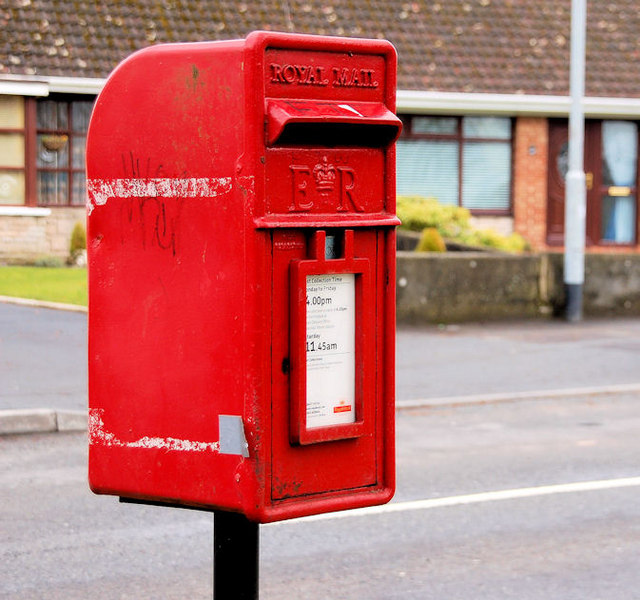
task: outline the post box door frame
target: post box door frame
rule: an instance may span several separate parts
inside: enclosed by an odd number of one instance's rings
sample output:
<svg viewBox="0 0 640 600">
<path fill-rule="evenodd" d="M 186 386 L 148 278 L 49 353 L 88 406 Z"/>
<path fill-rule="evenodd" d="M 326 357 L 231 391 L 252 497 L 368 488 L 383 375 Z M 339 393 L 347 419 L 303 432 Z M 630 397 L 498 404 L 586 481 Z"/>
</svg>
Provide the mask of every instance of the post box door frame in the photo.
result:
<svg viewBox="0 0 640 600">
<path fill-rule="evenodd" d="M 311 260 L 292 260 L 290 268 L 291 314 L 290 329 L 291 396 L 290 419 L 290 438 L 292 443 L 302 445 L 361 437 L 368 431 L 367 415 L 371 412 L 364 405 L 364 401 L 375 398 L 375 380 L 373 370 L 375 353 L 374 346 L 375 308 L 372 304 L 375 300 L 370 259 L 354 257 L 354 229 L 345 229 L 344 233 L 343 258 L 325 259 L 325 248 L 326 232 L 321 230 L 314 232 L 311 242 Z M 307 423 L 306 407 L 307 391 L 307 361 L 306 338 L 307 325 L 306 282 L 309 275 L 355 274 L 355 375 L 354 379 L 355 421 L 350 423 L 308 428 Z"/>
</svg>

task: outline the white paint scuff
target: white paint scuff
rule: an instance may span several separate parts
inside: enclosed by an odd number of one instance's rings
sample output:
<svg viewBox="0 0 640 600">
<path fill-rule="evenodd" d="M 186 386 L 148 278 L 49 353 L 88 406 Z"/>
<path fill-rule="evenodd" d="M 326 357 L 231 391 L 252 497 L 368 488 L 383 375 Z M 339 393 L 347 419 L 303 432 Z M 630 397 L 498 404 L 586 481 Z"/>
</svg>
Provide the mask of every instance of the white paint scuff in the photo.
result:
<svg viewBox="0 0 640 600">
<path fill-rule="evenodd" d="M 358 116 L 363 117 L 363 115 L 358 111 L 349 105 L 347 104 L 340 104 L 338 107 L 351 112 L 357 115 Z"/>
<path fill-rule="evenodd" d="M 87 210 L 90 215 L 94 208 L 105 205 L 110 198 L 184 198 L 215 197 L 229 192 L 232 188 L 232 177 L 211 177 L 209 178 L 134 178 L 112 179 L 88 179 L 87 184 Z"/>
<path fill-rule="evenodd" d="M 120 439 L 113 433 L 106 430 L 104 424 L 103 419 L 104 409 L 89 409 L 88 425 L 89 443 L 93 445 L 112 447 L 155 449 L 189 452 L 219 452 L 219 442 L 200 442 L 174 438 L 170 437 L 165 438 L 145 436 L 134 441 L 126 442 Z"/>
</svg>

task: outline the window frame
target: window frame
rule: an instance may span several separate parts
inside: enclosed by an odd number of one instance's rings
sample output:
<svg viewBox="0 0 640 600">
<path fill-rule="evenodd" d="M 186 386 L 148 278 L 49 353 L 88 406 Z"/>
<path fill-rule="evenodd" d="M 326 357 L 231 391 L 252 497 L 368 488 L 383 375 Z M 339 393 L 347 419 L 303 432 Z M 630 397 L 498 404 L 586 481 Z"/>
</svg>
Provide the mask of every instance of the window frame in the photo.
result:
<svg viewBox="0 0 640 600">
<path fill-rule="evenodd" d="M 511 117 L 506 117 L 499 115 L 459 115 L 407 114 L 400 114 L 399 117 L 403 124 L 403 128 L 400 139 L 410 141 L 416 140 L 425 141 L 452 141 L 457 143 L 458 159 L 458 201 L 457 206 L 467 208 L 473 215 L 484 216 L 513 216 L 515 136 L 515 119 Z M 464 149 L 465 143 L 493 143 L 510 144 L 510 163 L 509 206 L 505 209 L 487 209 L 469 208 L 464 206 L 463 190 L 464 172 Z M 465 117 L 505 118 L 510 120 L 510 139 L 490 137 L 465 137 L 463 131 L 463 122 Z M 456 119 L 456 133 L 430 133 L 416 132 L 414 126 L 414 119 L 421 118 L 448 119 Z"/>
<path fill-rule="evenodd" d="M 21 204 L 8 204 L 5 206 L 12 206 L 29 205 L 28 201 L 30 188 L 29 175 L 30 177 L 29 159 L 32 153 L 31 151 L 32 137 L 29 130 L 30 118 L 29 111 L 36 106 L 30 103 L 31 98 L 23 98 L 24 104 L 24 121 L 22 127 L 0 127 L 0 134 L 15 135 L 23 135 L 23 145 L 24 151 L 23 162 L 23 166 L 9 166 L 0 164 L 0 170 L 5 172 L 22 173 L 24 178 L 24 202 Z"/>
<path fill-rule="evenodd" d="M 86 168 L 84 164 L 80 167 L 73 167 L 73 136 L 86 136 L 86 131 L 82 132 L 73 130 L 72 106 L 74 102 L 88 102 L 95 103 L 96 96 L 89 94 L 53 94 L 40 98 L 31 97 L 25 99 L 25 126 L 24 130 L 25 140 L 25 206 L 34 207 L 59 208 L 84 208 L 86 199 L 80 203 L 72 204 L 73 192 L 73 176 L 78 174 L 85 173 Z M 37 161 L 38 145 L 38 137 L 42 134 L 63 134 L 68 136 L 68 165 L 61 168 L 48 168 L 38 167 Z M 68 178 L 68 186 L 65 203 L 46 203 L 38 197 L 38 172 L 66 173 Z M 41 101 L 67 102 L 67 127 L 55 129 L 39 129 L 37 125 L 37 104 Z"/>
</svg>

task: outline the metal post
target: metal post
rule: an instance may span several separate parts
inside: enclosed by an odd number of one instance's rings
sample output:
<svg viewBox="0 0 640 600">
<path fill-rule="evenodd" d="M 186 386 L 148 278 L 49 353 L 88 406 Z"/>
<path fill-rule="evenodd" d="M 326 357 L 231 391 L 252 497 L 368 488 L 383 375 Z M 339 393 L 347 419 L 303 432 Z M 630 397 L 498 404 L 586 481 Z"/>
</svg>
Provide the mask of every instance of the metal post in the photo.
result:
<svg viewBox="0 0 640 600">
<path fill-rule="evenodd" d="M 571 101 L 569 124 L 569 168 L 566 179 L 565 212 L 565 234 L 564 279 L 566 295 L 566 317 L 568 321 L 580 321 L 582 317 L 582 300 L 584 277 L 584 259 L 586 212 L 586 180 L 584 170 L 584 115 L 583 106 L 585 71 L 586 5 L 586 0 L 572 0 L 571 23 L 570 89 Z"/>
<path fill-rule="evenodd" d="M 244 515 L 222 511 L 215 511 L 214 519 L 214 600 L 258 600 L 259 562 L 259 525 L 248 520 Z"/>
</svg>

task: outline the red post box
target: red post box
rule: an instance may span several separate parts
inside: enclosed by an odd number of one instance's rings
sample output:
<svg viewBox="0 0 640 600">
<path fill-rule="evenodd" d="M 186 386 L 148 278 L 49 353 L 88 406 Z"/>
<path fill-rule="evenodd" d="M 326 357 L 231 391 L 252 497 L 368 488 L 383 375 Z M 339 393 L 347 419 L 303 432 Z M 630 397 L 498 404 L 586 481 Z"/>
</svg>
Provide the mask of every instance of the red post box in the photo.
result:
<svg viewBox="0 0 640 600">
<path fill-rule="evenodd" d="M 389 501 L 395 486 L 394 441 L 395 239 L 395 142 L 401 127 L 395 113 L 396 54 L 388 42 L 257 32 L 242 41 L 157 45 L 133 54 L 113 72 L 96 102 L 87 141 L 89 290 L 89 477 L 93 491 L 132 499 L 238 512 L 259 523 Z"/>
</svg>

